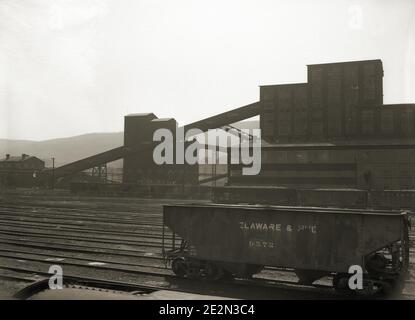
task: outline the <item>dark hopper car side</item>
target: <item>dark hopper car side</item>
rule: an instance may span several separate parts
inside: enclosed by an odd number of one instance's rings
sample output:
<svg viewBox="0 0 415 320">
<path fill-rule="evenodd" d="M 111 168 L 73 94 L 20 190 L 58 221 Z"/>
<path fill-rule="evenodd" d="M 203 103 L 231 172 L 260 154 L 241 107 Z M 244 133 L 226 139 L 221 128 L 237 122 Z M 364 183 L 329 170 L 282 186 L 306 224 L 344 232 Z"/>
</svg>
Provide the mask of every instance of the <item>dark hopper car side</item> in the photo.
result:
<svg viewBox="0 0 415 320">
<path fill-rule="evenodd" d="M 167 241 L 163 241 L 163 251 L 173 270 L 177 275 L 187 277 L 206 277 L 212 279 L 218 279 L 228 276 L 248 278 L 261 271 L 264 266 L 282 267 L 294 269 L 301 283 L 310 284 L 325 276 L 333 275 L 333 287 L 342 293 L 349 292 L 348 279 L 352 275 L 348 273 L 350 266 L 360 266 L 364 273 L 364 288 L 361 292 L 369 293 L 390 292 L 402 289 L 403 280 L 407 274 L 409 258 L 408 221 L 406 212 L 369 210 L 268 206 L 258 205 L 254 206 L 213 204 L 164 205 L 164 223 L 173 233 L 173 248 L 167 250 Z M 178 236 L 181 240 L 180 246 L 176 247 Z"/>
</svg>

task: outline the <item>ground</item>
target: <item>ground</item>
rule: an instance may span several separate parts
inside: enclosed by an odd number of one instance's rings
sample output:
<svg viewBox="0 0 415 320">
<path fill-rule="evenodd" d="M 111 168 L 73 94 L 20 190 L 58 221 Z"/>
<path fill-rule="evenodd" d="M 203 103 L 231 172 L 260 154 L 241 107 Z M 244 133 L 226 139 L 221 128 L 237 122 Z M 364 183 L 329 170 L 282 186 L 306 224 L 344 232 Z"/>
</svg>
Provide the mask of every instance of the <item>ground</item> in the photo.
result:
<svg viewBox="0 0 415 320">
<path fill-rule="evenodd" d="M 154 299 L 175 297 L 183 299 L 183 294 L 189 294 L 189 299 L 195 299 L 194 294 L 200 294 L 210 297 L 220 297 L 249 299 L 310 299 L 341 298 L 333 292 L 328 278 L 320 280 L 317 287 L 301 286 L 296 285 L 297 278 L 292 271 L 273 268 L 267 268 L 257 276 L 257 281 L 237 281 L 230 283 L 189 280 L 176 278 L 166 266 L 162 258 L 162 204 L 184 202 L 183 200 L 91 197 L 76 197 L 63 190 L 48 191 L 42 190 L 10 190 L 1 194 L 0 205 L 0 299 L 12 298 L 15 293 L 34 282 L 50 277 L 48 273 L 50 266 L 55 265 L 62 267 L 64 276 L 70 276 L 88 279 L 109 281 L 129 285 L 139 285 L 158 289 L 145 297 Z M 412 274 L 406 285 L 404 294 L 398 298 L 413 299 L 415 292 L 415 282 Z M 414 250 L 412 245 L 411 252 L 411 273 L 414 269 Z M 167 236 L 166 245 L 171 245 L 171 232 L 164 230 Z M 412 233 L 411 244 L 415 237 Z"/>
</svg>

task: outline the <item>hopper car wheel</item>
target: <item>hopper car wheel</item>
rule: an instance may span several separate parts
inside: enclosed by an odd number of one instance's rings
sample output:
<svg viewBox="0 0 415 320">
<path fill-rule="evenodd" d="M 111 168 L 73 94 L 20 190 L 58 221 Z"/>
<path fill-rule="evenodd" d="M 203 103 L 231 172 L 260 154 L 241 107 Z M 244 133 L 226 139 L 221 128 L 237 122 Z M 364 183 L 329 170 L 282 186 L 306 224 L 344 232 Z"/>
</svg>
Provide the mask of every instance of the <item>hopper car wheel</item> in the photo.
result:
<svg viewBox="0 0 415 320">
<path fill-rule="evenodd" d="M 184 259 L 180 257 L 176 257 L 172 262 L 172 270 L 177 276 L 181 277 L 185 277 L 187 273 L 187 268 L 186 263 Z"/>
<path fill-rule="evenodd" d="M 345 274 L 339 273 L 341 274 L 336 274 L 333 278 L 333 286 L 336 291 L 337 292 L 343 295 L 351 295 L 356 292 L 353 291 L 355 290 L 350 289 L 348 283 L 350 275 L 349 274 Z"/>
<path fill-rule="evenodd" d="M 395 280 L 390 280 L 385 283 L 382 284 L 382 293 L 387 296 L 395 297 L 401 295 L 404 288 L 404 281 L 400 280 L 402 279 L 397 279 Z"/>
<path fill-rule="evenodd" d="M 216 265 L 211 263 L 207 263 L 205 267 L 205 277 L 210 280 L 219 280 L 223 278 L 225 274 L 223 269 L 220 267 L 216 266 Z"/>
<path fill-rule="evenodd" d="M 370 279 L 363 279 L 363 288 L 356 290 L 350 288 L 349 285 L 350 274 L 336 274 L 333 278 L 333 286 L 337 292 L 343 295 L 350 295 L 348 296 L 354 295 L 365 296 L 370 297 L 378 294 L 381 292 L 381 288 L 378 282 Z"/>
<path fill-rule="evenodd" d="M 223 274 L 222 279 L 225 280 L 234 280 L 235 278 L 235 276 L 230 272 L 226 270 L 223 270 Z"/>
<path fill-rule="evenodd" d="M 187 269 L 187 273 L 186 274 L 187 278 L 192 279 L 199 279 L 201 276 L 201 271 L 199 267 L 198 266 L 190 265 L 189 265 Z"/>
</svg>

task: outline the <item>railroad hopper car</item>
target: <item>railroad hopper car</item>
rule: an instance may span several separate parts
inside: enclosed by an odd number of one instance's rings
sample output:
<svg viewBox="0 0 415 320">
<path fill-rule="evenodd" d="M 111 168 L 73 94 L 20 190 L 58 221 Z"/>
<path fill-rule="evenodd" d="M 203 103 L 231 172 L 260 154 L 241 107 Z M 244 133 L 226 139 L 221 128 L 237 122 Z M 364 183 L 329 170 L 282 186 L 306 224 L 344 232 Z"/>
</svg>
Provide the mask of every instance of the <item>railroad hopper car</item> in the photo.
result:
<svg viewBox="0 0 415 320">
<path fill-rule="evenodd" d="M 326 276 L 332 276 L 334 289 L 343 293 L 363 293 L 367 294 L 396 292 L 402 290 L 403 282 L 407 274 L 409 258 L 408 232 L 409 224 L 406 212 L 400 211 L 392 211 L 271 206 L 255 205 L 228 205 L 211 203 L 207 204 L 164 205 L 164 223 L 173 233 L 173 245 L 168 247 L 163 235 L 163 252 L 176 275 L 190 278 L 201 277 L 217 280 L 225 277 L 250 278 L 265 267 L 277 267 L 293 269 L 299 279 L 299 283 L 311 285 L 315 281 Z M 363 273 L 363 289 L 356 291 L 349 290 L 350 266 L 361 266 Z M 178 237 L 182 240 L 176 247 Z"/>
</svg>

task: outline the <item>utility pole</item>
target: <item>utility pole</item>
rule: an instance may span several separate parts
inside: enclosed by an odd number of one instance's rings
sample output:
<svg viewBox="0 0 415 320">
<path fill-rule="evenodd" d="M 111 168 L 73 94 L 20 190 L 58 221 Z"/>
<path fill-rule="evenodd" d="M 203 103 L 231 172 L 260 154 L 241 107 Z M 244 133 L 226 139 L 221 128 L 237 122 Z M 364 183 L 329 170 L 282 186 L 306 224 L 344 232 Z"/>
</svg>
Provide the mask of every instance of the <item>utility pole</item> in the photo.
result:
<svg viewBox="0 0 415 320">
<path fill-rule="evenodd" d="M 52 190 L 54 190 L 55 184 L 55 159 L 56 158 L 52 157 Z"/>
</svg>

